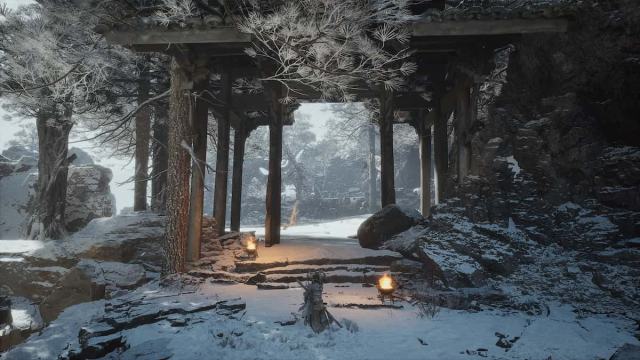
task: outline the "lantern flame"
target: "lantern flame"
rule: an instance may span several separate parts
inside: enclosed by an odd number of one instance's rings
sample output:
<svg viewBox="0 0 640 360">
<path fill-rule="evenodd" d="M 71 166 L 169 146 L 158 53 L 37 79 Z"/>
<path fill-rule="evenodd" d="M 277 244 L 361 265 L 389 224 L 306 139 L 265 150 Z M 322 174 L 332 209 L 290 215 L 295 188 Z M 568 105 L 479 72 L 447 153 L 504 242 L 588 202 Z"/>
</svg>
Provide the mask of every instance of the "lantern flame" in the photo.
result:
<svg viewBox="0 0 640 360">
<path fill-rule="evenodd" d="M 393 279 L 388 274 L 384 274 L 379 280 L 379 285 L 380 289 L 385 290 L 391 290 L 394 288 L 393 283 Z"/>
<path fill-rule="evenodd" d="M 254 241 L 248 241 L 247 244 L 246 249 L 250 251 L 253 251 L 257 249 L 257 243 Z"/>
</svg>

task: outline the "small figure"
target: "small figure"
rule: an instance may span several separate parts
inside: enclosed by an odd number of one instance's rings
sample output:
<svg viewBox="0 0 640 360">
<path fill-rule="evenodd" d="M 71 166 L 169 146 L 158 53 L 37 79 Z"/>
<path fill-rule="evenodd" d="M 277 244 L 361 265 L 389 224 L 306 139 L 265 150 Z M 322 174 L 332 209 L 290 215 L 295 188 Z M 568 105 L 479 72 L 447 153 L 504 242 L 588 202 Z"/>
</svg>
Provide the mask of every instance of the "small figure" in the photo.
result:
<svg viewBox="0 0 640 360">
<path fill-rule="evenodd" d="M 330 326 L 333 321 L 340 327 L 343 327 L 327 310 L 322 298 L 323 286 L 325 275 L 322 271 L 315 271 L 308 275 L 309 282 L 306 285 L 299 282 L 299 284 L 304 288 L 304 303 L 299 310 L 301 310 L 305 325 L 310 325 L 314 332 L 319 333 L 323 331 Z"/>
</svg>

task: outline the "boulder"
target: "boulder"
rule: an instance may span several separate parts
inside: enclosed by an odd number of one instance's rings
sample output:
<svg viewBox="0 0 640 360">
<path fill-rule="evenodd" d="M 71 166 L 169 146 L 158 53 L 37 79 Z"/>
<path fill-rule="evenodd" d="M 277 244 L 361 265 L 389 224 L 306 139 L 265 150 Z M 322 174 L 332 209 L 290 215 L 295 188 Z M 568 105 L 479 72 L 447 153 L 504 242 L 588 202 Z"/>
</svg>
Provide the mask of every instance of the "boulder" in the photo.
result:
<svg viewBox="0 0 640 360">
<path fill-rule="evenodd" d="M 104 297 L 104 286 L 94 282 L 87 273 L 80 268 L 76 267 L 70 271 L 62 278 L 60 282 L 43 301 L 40 305 L 40 311 L 43 320 L 48 323 L 56 319 L 61 312 L 70 306 L 81 303 L 96 300 Z"/>
<path fill-rule="evenodd" d="M 67 224 L 67 229 L 72 232 L 78 231 L 85 226 L 92 220 L 96 218 L 113 216 L 114 210 L 114 203 L 109 184 L 113 176 L 111 170 L 97 165 L 83 165 L 69 167 L 68 181 L 67 204 L 65 215 Z"/>
<path fill-rule="evenodd" d="M 373 249 L 378 249 L 386 241 L 395 235 L 407 230 L 418 223 L 422 220 L 422 216 L 415 210 L 404 209 L 394 204 L 386 206 L 374 214 L 362 223 L 358 229 L 357 236 L 361 247 Z"/>
</svg>

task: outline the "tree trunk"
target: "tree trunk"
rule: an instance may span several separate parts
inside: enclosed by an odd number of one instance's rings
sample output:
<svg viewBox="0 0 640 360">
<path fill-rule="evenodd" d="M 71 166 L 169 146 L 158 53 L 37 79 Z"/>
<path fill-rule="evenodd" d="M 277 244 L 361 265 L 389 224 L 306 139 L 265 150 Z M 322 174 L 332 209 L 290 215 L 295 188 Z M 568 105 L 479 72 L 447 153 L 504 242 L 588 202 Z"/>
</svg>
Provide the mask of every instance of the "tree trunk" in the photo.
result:
<svg viewBox="0 0 640 360">
<path fill-rule="evenodd" d="M 192 110 L 191 105 L 190 84 L 193 79 L 190 72 L 173 59 L 171 66 L 171 83 L 170 114 L 168 124 L 168 157 L 167 188 L 169 192 L 167 198 L 167 212 L 165 242 L 164 246 L 165 256 L 163 268 L 163 275 L 184 271 L 186 244 L 188 228 L 189 194 L 189 182 L 191 163 L 189 151 L 183 145 L 192 143 L 191 138 L 192 134 L 189 116 Z"/>
<path fill-rule="evenodd" d="M 135 117 L 135 136 L 136 140 L 135 153 L 135 171 L 134 194 L 134 211 L 143 211 L 147 210 L 147 190 L 148 174 L 149 152 L 150 136 L 151 116 L 151 112 L 148 106 L 138 111 Z M 138 106 L 149 99 L 149 81 L 146 71 L 142 71 L 138 83 L 138 96 L 137 100 Z"/>
<path fill-rule="evenodd" d="M 381 203 L 382 207 L 395 203 L 394 164 L 393 141 L 393 123 L 394 115 L 393 94 L 385 91 L 380 98 L 380 141 L 381 163 Z"/>
<path fill-rule="evenodd" d="M 195 109 L 192 113 L 193 137 L 193 151 L 195 156 L 192 160 L 191 187 L 189 218 L 189 229 L 187 245 L 187 261 L 196 261 L 200 258 L 204 196 L 204 185 L 206 170 L 207 137 L 208 121 L 208 104 L 201 96 L 208 86 L 208 72 L 206 77 L 202 80 L 194 84 L 193 92 L 199 95 L 196 99 Z"/>
<path fill-rule="evenodd" d="M 166 199 L 167 195 L 166 191 L 167 178 L 168 156 L 167 148 L 168 144 L 168 131 L 167 127 L 168 107 L 168 103 L 162 102 L 155 107 L 155 119 L 153 127 L 153 148 L 151 182 L 151 210 L 156 213 L 164 214 L 166 209 Z"/>
<path fill-rule="evenodd" d="M 38 238 L 42 240 L 47 239 L 60 239 L 66 234 L 65 223 L 65 214 L 67 187 L 68 167 L 73 158 L 67 158 L 68 150 L 69 135 L 73 124 L 71 119 L 72 113 L 72 108 L 71 104 L 66 104 L 61 115 L 54 109 L 40 111 L 36 119 L 39 145 L 37 200 L 34 217 L 29 230 L 29 237 L 33 239 Z"/>
<path fill-rule="evenodd" d="M 240 229 L 241 210 L 242 198 L 243 172 L 244 157 L 245 151 L 246 140 L 250 131 L 247 128 L 247 124 L 242 123 L 234 131 L 233 171 L 232 182 L 231 214 L 230 227 L 231 231 L 239 231 Z"/>
<path fill-rule="evenodd" d="M 376 204 L 377 182 L 376 156 L 375 144 L 376 140 L 375 125 L 371 123 L 368 127 L 369 147 L 368 161 L 369 181 L 368 185 L 369 187 L 369 210 L 371 213 L 375 212 L 377 208 Z"/>
<path fill-rule="evenodd" d="M 232 80 L 228 72 L 223 72 L 221 80 L 222 84 L 222 101 L 224 105 L 221 116 L 217 120 L 218 127 L 217 136 L 217 148 L 216 167 L 213 211 L 216 222 L 216 230 L 219 235 L 223 235 L 225 230 L 226 216 L 227 187 L 228 181 L 229 155 L 230 131 L 230 110 L 229 106 L 231 98 L 231 92 Z"/>
</svg>

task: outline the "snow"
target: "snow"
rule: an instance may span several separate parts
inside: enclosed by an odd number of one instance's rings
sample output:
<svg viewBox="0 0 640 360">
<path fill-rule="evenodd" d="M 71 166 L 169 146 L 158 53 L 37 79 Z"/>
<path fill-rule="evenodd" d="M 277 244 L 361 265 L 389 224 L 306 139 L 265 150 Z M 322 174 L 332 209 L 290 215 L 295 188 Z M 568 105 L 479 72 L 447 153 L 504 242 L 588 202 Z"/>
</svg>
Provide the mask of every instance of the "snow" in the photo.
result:
<svg viewBox="0 0 640 360">
<path fill-rule="evenodd" d="M 397 253 L 392 251 L 382 250 L 373 250 L 360 247 L 357 240 L 346 238 L 333 237 L 293 236 L 282 237 L 281 243 L 277 246 L 267 248 L 260 244 L 258 250 L 259 255 L 255 260 L 256 263 L 295 262 L 307 261 L 315 259 L 336 259 L 340 260 L 355 259 L 361 259 L 369 257 L 381 257 L 385 256 L 403 258 Z"/>
<path fill-rule="evenodd" d="M 0 240 L 0 254 L 10 254 L 15 255 L 30 254 L 45 247 L 45 243 L 43 241 L 35 240 Z"/>
<path fill-rule="evenodd" d="M 96 246 L 115 246 L 126 241 L 161 237 L 164 231 L 163 217 L 150 213 L 135 213 L 128 215 L 123 215 L 107 218 L 100 218 L 92 220 L 86 227 L 64 240 L 50 240 L 46 241 L 32 240 L 0 240 L 0 255 L 11 255 L 6 258 L 16 258 L 16 256 L 29 256 L 44 259 L 53 259 L 81 254 Z"/>
<path fill-rule="evenodd" d="M 519 175 L 521 171 L 521 169 L 518 162 L 514 157 L 513 155 L 506 157 L 506 161 L 508 162 L 510 168 L 514 175 L 514 178 L 517 178 Z"/>
<path fill-rule="evenodd" d="M 309 238 L 347 238 L 355 235 L 360 224 L 370 216 L 372 215 L 368 214 L 328 222 L 307 224 L 293 226 L 286 229 L 281 229 L 281 235 L 286 237 L 295 236 L 303 236 Z M 264 236 L 264 227 L 244 227 L 240 230 L 250 232 L 254 232 L 259 236 Z"/>
<path fill-rule="evenodd" d="M 340 329 L 335 326 L 321 334 L 315 334 L 299 321 L 292 326 L 281 326 L 274 322 L 291 320 L 302 303 L 302 288 L 262 291 L 247 285 L 226 285 L 203 283 L 195 293 L 178 295 L 146 290 L 146 294 L 158 297 L 167 296 L 166 301 L 173 303 L 201 302 L 204 296 L 223 299 L 241 297 L 247 304 L 246 313 L 232 318 L 223 317 L 212 311 L 194 313 L 184 317 L 187 322 L 185 327 L 174 327 L 166 320 L 121 331 L 131 352 L 153 343 L 152 349 L 158 354 L 166 352 L 175 354 L 184 360 L 206 358 L 214 354 L 221 359 L 272 359 L 287 360 L 310 359 L 361 359 L 376 360 L 400 358 L 408 360 L 437 359 L 465 360 L 476 358 L 473 354 L 493 359 L 537 359 L 584 360 L 609 358 L 624 343 L 639 343 L 629 332 L 634 325 L 631 321 L 605 316 L 578 317 L 571 306 L 554 303 L 549 304 L 549 314 L 536 315 L 496 310 L 473 312 L 442 309 L 432 318 L 418 316 L 417 309 L 405 302 L 397 302 L 401 309 L 380 309 L 370 310 L 334 307 L 334 305 L 362 301 L 375 304 L 375 289 L 358 287 L 346 288 L 327 286 L 325 297 L 330 312 L 345 326 Z M 6 355 L 6 359 L 53 359 L 66 348 L 68 343 L 77 343 L 78 329 L 104 312 L 104 302 L 93 302 L 74 306 L 68 309 L 48 328 Z M 507 351 L 497 346 L 498 333 L 512 339 L 519 337 Z M 346 290 L 351 291 L 347 297 L 341 293 Z"/>
</svg>

